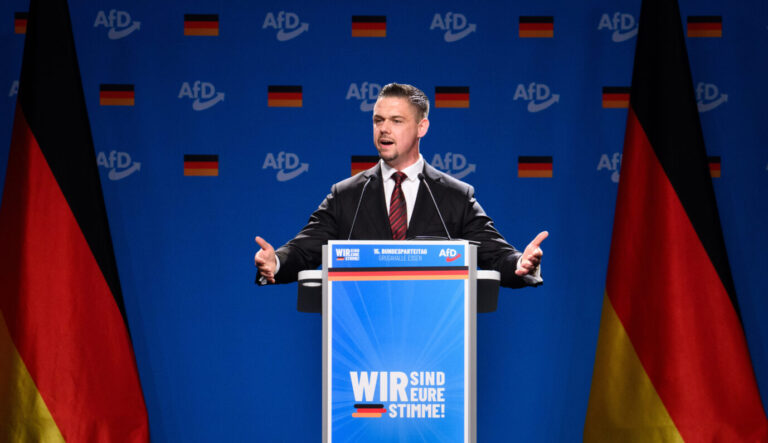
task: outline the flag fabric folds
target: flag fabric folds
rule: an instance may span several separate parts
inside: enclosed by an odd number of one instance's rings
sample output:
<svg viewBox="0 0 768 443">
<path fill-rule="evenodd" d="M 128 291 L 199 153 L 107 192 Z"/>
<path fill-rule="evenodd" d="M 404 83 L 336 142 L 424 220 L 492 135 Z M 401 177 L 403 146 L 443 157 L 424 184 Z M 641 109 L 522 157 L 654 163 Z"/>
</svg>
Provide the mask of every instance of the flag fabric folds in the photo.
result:
<svg viewBox="0 0 768 443">
<path fill-rule="evenodd" d="M 0 442 L 43 441 L 113 441 L 140 442 L 149 440 L 148 418 L 128 330 L 80 76 L 67 4 L 64 0 L 31 1 L 19 91 L 4 189 L 0 209 Z"/>
<path fill-rule="evenodd" d="M 642 0 L 630 100 L 606 286 L 596 357 L 583 440 L 590 442 L 768 441 L 768 426 L 749 355 L 721 229 L 697 109 L 679 9 L 675 0 Z"/>
</svg>

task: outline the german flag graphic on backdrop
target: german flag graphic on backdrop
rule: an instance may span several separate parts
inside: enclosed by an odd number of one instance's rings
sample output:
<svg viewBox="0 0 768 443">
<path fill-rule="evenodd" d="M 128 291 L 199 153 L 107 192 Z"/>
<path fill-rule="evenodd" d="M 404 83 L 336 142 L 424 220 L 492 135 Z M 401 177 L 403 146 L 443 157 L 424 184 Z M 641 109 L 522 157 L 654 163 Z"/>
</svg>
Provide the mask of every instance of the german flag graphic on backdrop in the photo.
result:
<svg viewBox="0 0 768 443">
<path fill-rule="evenodd" d="M 722 233 L 697 108 L 679 9 L 675 0 L 643 0 L 641 8 L 629 108 L 603 309 L 584 433 L 586 442 L 643 442 L 704 441 L 745 442 L 768 441 L 768 422 L 759 394 L 744 333 Z"/>
<path fill-rule="evenodd" d="M 148 418 L 130 339 L 81 82 L 67 4 L 64 0 L 31 1 L 18 98 L 0 213 L 0 442 L 111 441 L 146 442 L 149 438 Z"/>
</svg>

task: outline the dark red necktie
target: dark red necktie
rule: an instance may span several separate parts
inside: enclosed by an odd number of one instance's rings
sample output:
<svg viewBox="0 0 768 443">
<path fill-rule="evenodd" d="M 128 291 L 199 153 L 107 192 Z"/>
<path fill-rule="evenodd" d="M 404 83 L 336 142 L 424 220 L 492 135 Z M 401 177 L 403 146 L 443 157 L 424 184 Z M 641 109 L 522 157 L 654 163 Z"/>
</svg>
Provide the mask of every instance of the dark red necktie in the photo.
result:
<svg viewBox="0 0 768 443">
<path fill-rule="evenodd" d="M 407 211 L 405 199 L 401 184 L 403 180 L 407 178 L 407 175 L 399 171 L 391 175 L 395 182 L 395 186 L 391 195 L 389 218 L 392 234 L 394 240 L 403 240 L 406 238 L 407 224 Z"/>
</svg>

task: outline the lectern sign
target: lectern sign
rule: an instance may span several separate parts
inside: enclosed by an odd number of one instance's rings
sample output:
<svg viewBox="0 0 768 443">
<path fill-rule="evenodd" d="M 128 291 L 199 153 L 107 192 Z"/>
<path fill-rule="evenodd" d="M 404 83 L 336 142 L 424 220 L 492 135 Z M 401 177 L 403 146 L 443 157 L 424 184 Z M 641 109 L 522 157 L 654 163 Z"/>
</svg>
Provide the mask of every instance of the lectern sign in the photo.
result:
<svg viewBox="0 0 768 443">
<path fill-rule="evenodd" d="M 325 441 L 405 441 L 413 439 L 442 442 L 467 440 L 469 434 L 470 338 L 469 328 L 475 324 L 471 321 L 469 244 L 462 241 L 421 242 L 405 241 L 342 241 L 329 243 L 326 253 L 327 282 L 324 311 L 325 341 Z"/>
</svg>

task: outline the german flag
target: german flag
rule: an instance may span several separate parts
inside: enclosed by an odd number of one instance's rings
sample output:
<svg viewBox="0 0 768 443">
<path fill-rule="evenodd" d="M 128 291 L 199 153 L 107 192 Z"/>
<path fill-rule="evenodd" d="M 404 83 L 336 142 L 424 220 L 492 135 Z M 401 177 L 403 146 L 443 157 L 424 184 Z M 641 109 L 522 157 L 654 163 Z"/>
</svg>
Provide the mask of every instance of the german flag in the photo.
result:
<svg viewBox="0 0 768 443">
<path fill-rule="evenodd" d="M 15 34 L 24 34 L 26 33 L 28 14 L 27 12 L 14 12 L 14 30 Z"/>
<path fill-rule="evenodd" d="M 355 404 L 354 407 L 357 411 L 352 414 L 353 417 L 358 418 L 380 418 L 383 414 L 387 412 L 383 404 Z"/>
<path fill-rule="evenodd" d="M 292 86 L 270 85 L 268 87 L 268 107 L 303 107 L 303 97 L 302 86 Z"/>
<path fill-rule="evenodd" d="M 524 38 L 553 38 L 554 34 L 554 16 L 519 16 L 519 37 Z"/>
<path fill-rule="evenodd" d="M 435 108 L 469 108 L 470 98 L 469 86 L 437 86 L 435 89 Z"/>
<path fill-rule="evenodd" d="M 184 14 L 184 36 L 219 36 L 219 14 Z"/>
<path fill-rule="evenodd" d="M 99 101 L 101 106 L 135 106 L 135 93 L 133 84 L 100 84 Z"/>
<path fill-rule="evenodd" d="M 710 174 L 712 178 L 721 178 L 721 156 L 708 156 L 708 162 Z"/>
<path fill-rule="evenodd" d="M 97 165 L 67 4 L 64 0 L 31 0 L 11 142 L 0 211 L 0 442 L 52 441 L 106 441 L 149 442 L 149 430 L 147 413 L 133 352 Z"/>
<path fill-rule="evenodd" d="M 553 160 L 552 156 L 518 156 L 518 178 L 551 178 L 553 175 Z"/>
<path fill-rule="evenodd" d="M 687 16 L 687 37 L 713 37 L 718 38 L 722 37 L 722 16 Z"/>
<path fill-rule="evenodd" d="M 369 267 L 349 268 L 332 268 L 328 270 L 328 281 L 382 281 L 405 280 L 463 280 L 468 278 L 468 266 L 452 266 L 450 267 L 395 267 L 383 268 L 377 267 L 373 268 Z"/>
<path fill-rule="evenodd" d="M 707 441 L 748 442 L 768 441 L 768 424 L 750 359 L 717 210 L 677 1 L 665 0 L 642 1 L 629 107 L 601 322 L 584 433 L 584 442 Z"/>
<path fill-rule="evenodd" d="M 386 37 L 386 16 L 374 16 L 352 15 L 351 33 L 352 37 Z"/>
<path fill-rule="evenodd" d="M 351 177 L 359 173 L 371 168 L 376 165 L 379 161 L 379 156 L 375 155 L 359 156 L 354 156 L 354 154 L 351 158 Z"/>
<path fill-rule="evenodd" d="M 184 176 L 219 176 L 219 155 L 200 155 L 184 154 Z"/>
<path fill-rule="evenodd" d="M 602 87 L 602 108 L 628 108 L 630 96 L 630 87 Z"/>
</svg>

